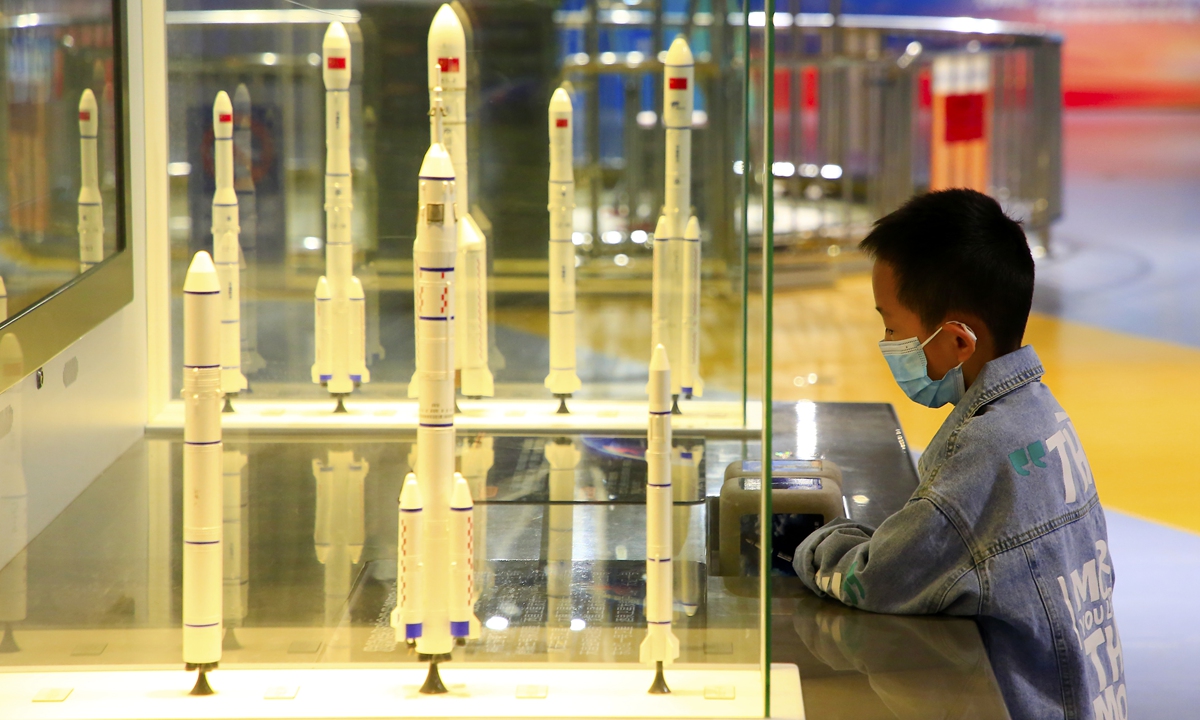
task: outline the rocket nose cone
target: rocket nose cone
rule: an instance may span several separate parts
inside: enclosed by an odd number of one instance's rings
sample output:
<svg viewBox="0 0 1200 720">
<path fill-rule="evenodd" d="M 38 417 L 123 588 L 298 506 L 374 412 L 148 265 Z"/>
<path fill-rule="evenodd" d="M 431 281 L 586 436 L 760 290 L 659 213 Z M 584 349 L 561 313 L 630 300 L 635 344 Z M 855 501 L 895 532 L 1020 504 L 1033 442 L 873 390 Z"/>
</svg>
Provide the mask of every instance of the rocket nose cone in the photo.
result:
<svg viewBox="0 0 1200 720">
<path fill-rule="evenodd" d="M 316 298 L 327 299 L 331 297 L 329 286 L 326 276 L 320 276 L 316 288 Z"/>
<path fill-rule="evenodd" d="M 95 95 L 91 89 L 85 89 L 82 93 L 78 109 L 81 134 L 88 135 L 95 135 L 98 123 L 97 106 Z"/>
<path fill-rule="evenodd" d="M 195 254 L 185 277 L 184 293 L 199 293 L 220 292 L 220 285 L 211 256 L 205 251 L 200 251 Z"/>
<path fill-rule="evenodd" d="M 230 137 L 232 133 L 233 123 L 233 107 L 228 94 L 224 91 L 220 91 L 216 96 L 213 107 L 213 126 L 215 137 L 222 138 Z"/>
<path fill-rule="evenodd" d="M 699 239 L 700 235 L 700 229 L 697 217 L 695 216 L 691 216 L 687 224 L 684 237 L 687 239 Z"/>
<path fill-rule="evenodd" d="M 650 367 L 651 372 L 670 370 L 667 353 L 663 344 L 657 344 L 653 352 Z"/>
<path fill-rule="evenodd" d="M 551 112 L 571 112 L 573 109 L 570 97 L 568 93 L 563 87 L 559 87 L 553 92 L 549 107 Z"/>
<path fill-rule="evenodd" d="M 678 66 L 694 65 L 694 60 L 687 41 L 683 35 L 678 35 L 672 43 L 668 51 L 665 65 Z"/>
<path fill-rule="evenodd" d="M 429 149 L 424 157 L 419 173 L 422 178 L 434 178 L 448 180 L 454 180 L 455 176 L 452 162 L 449 155 L 440 143 L 434 143 Z"/>
<path fill-rule="evenodd" d="M 455 482 L 451 502 L 451 508 L 456 509 L 464 509 L 473 507 L 473 503 L 470 492 L 469 486 L 461 474 L 455 473 Z"/>
<path fill-rule="evenodd" d="M 235 90 L 233 98 L 234 107 L 240 112 L 245 112 L 250 104 L 250 95 L 247 87 L 244 83 L 240 83 Z"/>
<path fill-rule="evenodd" d="M 323 40 L 323 49 L 327 52 L 331 50 L 344 50 L 348 52 L 350 48 L 350 43 L 349 36 L 343 24 L 339 21 L 333 21 L 328 27 Z"/>
<path fill-rule="evenodd" d="M 463 29 L 462 24 L 457 14 L 449 4 L 443 3 L 439 8 L 431 24 L 430 35 L 432 37 L 436 34 L 440 34 L 448 31 L 453 32 L 457 35 L 463 35 Z M 446 39 L 444 36 L 439 39 Z"/>
<path fill-rule="evenodd" d="M 667 219 L 665 215 L 660 215 L 655 228 L 654 235 L 655 240 L 664 239 L 668 237 L 669 232 L 667 228 Z"/>
</svg>

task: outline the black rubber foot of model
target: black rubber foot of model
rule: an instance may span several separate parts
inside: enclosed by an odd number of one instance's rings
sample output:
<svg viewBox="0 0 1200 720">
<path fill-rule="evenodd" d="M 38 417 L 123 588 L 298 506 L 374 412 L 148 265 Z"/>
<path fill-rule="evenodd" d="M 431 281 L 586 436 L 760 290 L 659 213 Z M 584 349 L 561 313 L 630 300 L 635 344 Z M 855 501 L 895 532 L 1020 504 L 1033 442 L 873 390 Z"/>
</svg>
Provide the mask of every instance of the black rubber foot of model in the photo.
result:
<svg viewBox="0 0 1200 720">
<path fill-rule="evenodd" d="M 189 694 L 196 696 L 202 696 L 211 695 L 215 692 L 209 683 L 207 677 L 207 672 L 216 667 L 216 663 L 209 664 L 189 665 L 187 669 L 194 669 L 198 670 L 197 682 Z"/>
<path fill-rule="evenodd" d="M 556 414 L 570 414 L 570 413 L 565 400 L 572 396 L 569 394 L 563 394 L 561 395 L 556 395 L 560 400 L 560 404 Z"/>
<path fill-rule="evenodd" d="M 673 393 L 672 398 L 672 406 L 671 415 L 682 415 L 678 402 L 679 400 L 679 395 Z"/>
<path fill-rule="evenodd" d="M 431 661 L 429 665 L 429 670 L 426 679 L 419 692 L 422 694 L 447 694 L 448 690 L 441 680 L 439 669 L 438 661 Z"/>
<path fill-rule="evenodd" d="M 225 402 L 222 411 L 224 413 L 234 413 L 234 408 L 232 402 L 232 398 L 236 397 L 236 393 L 227 393 L 224 398 Z"/>
<path fill-rule="evenodd" d="M 670 694 L 670 690 L 665 681 L 663 667 L 663 663 L 660 661 L 656 663 L 656 675 L 653 683 L 648 692 L 651 694 Z"/>
<path fill-rule="evenodd" d="M 239 650 L 243 647 L 238 640 L 232 627 L 227 627 L 222 640 L 222 650 Z"/>
<path fill-rule="evenodd" d="M 335 396 L 337 400 L 337 404 L 333 414 L 344 414 L 348 412 L 344 404 L 344 395 L 339 395 Z"/>
<path fill-rule="evenodd" d="M 11 623 L 5 623 L 2 637 L 0 637 L 0 653 L 7 654 L 20 652 L 20 648 L 16 642 Z"/>
</svg>

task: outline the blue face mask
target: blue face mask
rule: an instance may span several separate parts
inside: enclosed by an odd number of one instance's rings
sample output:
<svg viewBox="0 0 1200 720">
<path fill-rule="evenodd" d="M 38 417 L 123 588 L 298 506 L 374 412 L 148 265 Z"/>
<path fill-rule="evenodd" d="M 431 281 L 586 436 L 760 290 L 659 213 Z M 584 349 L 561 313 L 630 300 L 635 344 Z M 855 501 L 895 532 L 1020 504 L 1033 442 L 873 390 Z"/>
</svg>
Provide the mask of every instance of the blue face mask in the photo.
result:
<svg viewBox="0 0 1200 720">
<path fill-rule="evenodd" d="M 880 341 L 879 346 L 897 383 L 911 400 L 927 407 L 938 408 L 947 403 L 956 404 L 966 392 L 961 363 L 946 373 L 942 379 L 935 381 L 928 376 L 927 361 L 923 348 L 941 331 L 941 326 L 922 343 L 916 337 L 897 341 Z M 975 339 L 975 334 L 966 324 L 954 322 L 962 327 Z"/>
</svg>

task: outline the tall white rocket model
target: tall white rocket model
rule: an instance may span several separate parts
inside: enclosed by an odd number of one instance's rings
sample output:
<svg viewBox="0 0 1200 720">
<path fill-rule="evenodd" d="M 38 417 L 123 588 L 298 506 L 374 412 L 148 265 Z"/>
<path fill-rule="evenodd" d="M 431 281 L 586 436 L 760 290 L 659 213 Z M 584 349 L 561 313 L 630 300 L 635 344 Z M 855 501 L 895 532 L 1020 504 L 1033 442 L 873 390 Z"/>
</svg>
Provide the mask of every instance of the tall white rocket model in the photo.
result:
<svg viewBox="0 0 1200 720">
<path fill-rule="evenodd" d="M 663 119 L 666 137 L 665 200 L 664 211 L 655 235 L 654 281 L 657 288 L 652 318 L 652 347 L 663 343 L 674 372 L 671 395 L 702 396 L 703 384 L 699 376 L 698 326 L 700 280 L 700 236 L 698 223 L 693 224 L 691 214 L 691 133 L 694 102 L 694 60 L 686 40 L 680 35 L 671 43 L 664 66 Z M 663 254 L 659 260 L 659 243 Z"/>
<path fill-rule="evenodd" d="M 449 4 L 443 4 L 437 11 L 429 29 L 427 61 L 431 109 L 435 88 L 442 87 L 445 114 L 442 138 L 431 137 L 431 143 L 441 143 L 450 157 L 454 167 L 458 208 L 456 278 L 456 347 L 455 368 L 459 369 L 462 394 L 467 397 L 490 397 L 494 395 L 493 377 L 488 364 L 488 326 L 487 239 L 472 216 L 469 194 L 468 144 L 466 114 L 468 63 L 465 32 L 459 17 Z"/>
<path fill-rule="evenodd" d="M 326 90 L 326 163 L 325 186 L 326 236 L 326 273 L 318 281 L 315 300 L 315 362 L 312 368 L 312 382 L 322 384 L 339 401 L 335 412 L 345 412 L 343 399 L 358 386 L 371 380 L 365 364 L 365 298 L 360 281 L 353 275 L 352 214 L 352 187 L 350 145 L 349 93 L 351 76 L 350 41 L 342 22 L 332 22 L 326 32 L 323 43 L 323 77 Z"/>
<path fill-rule="evenodd" d="M 550 313 L 549 326 L 550 368 L 544 384 L 560 401 L 559 413 L 567 413 L 565 399 L 581 387 L 576 368 L 575 328 L 575 252 L 572 240 L 574 203 L 573 148 L 572 140 L 573 110 L 569 95 L 562 86 L 553 93 L 549 107 L 550 161 L 548 203 L 550 226 L 549 249 L 549 287 Z"/>
<path fill-rule="evenodd" d="M 649 397 L 649 422 L 646 453 L 647 471 L 646 506 L 646 548 L 647 554 L 645 614 L 649 632 L 640 647 L 640 662 L 656 664 L 656 677 L 649 692 L 655 694 L 670 693 L 663 674 L 663 666 L 672 662 L 680 655 L 679 642 L 672 630 L 673 588 L 672 553 L 673 538 L 672 523 L 671 449 L 672 443 L 671 416 L 671 371 L 665 347 L 661 344 L 656 346 L 651 360 L 647 390 Z"/>
<path fill-rule="evenodd" d="M 103 260 L 103 219 L 102 198 L 99 184 L 97 143 L 99 127 L 99 119 L 96 99 L 91 89 L 84 89 L 79 105 L 81 184 L 78 199 L 78 227 L 80 246 L 80 273 L 84 272 Z"/>
<path fill-rule="evenodd" d="M 20 648 L 13 633 L 13 624 L 26 619 L 28 592 L 28 489 L 23 467 L 22 438 L 22 393 L 17 390 L 8 394 L 8 407 L 0 411 L 0 474 L 0 654 L 20 652 Z M 0 379 L 3 385 L 13 385 L 23 377 L 23 351 L 16 335 L 7 332 L 0 339 Z M 6 297 L 0 312 L 0 320 L 8 318 Z M 3 282 L 0 278 L 0 293 L 3 293 Z"/>
<path fill-rule="evenodd" d="M 221 358 L 221 387 L 225 397 L 225 412 L 232 412 L 231 399 L 248 386 L 241 369 L 241 330 L 240 326 L 241 294 L 238 200 L 234 185 L 233 144 L 234 125 L 232 103 L 226 91 L 219 91 L 214 102 L 213 111 L 215 190 L 212 206 L 213 260 L 221 287 L 221 323 L 220 336 Z"/>
<path fill-rule="evenodd" d="M 220 326 L 221 308 L 221 290 L 216 270 L 208 253 L 201 251 L 195 255 L 184 280 L 184 345 L 183 396 L 185 409 L 183 463 L 183 658 L 187 669 L 200 671 L 192 695 L 205 695 L 213 693 L 205 674 L 218 665 L 222 649 L 222 608 L 223 462 L 221 420 Z"/>
<path fill-rule="evenodd" d="M 413 254 L 416 267 L 415 289 L 418 410 L 416 472 L 407 477 L 400 498 L 397 606 L 391 617 L 397 640 L 414 643 L 420 658 L 430 662 L 429 674 L 420 692 L 428 694 L 447 692 L 438 672 L 438 663 L 448 660 L 456 640 L 479 636 L 478 621 L 473 612 L 473 506 L 466 480 L 455 471 L 454 399 L 456 214 L 455 175 L 450 156 L 440 144 L 433 143 L 426 154 L 420 170 L 418 222 Z M 435 138 L 440 130 L 441 113 L 434 112 Z M 434 98 L 435 111 L 441 106 L 440 91 Z"/>
</svg>

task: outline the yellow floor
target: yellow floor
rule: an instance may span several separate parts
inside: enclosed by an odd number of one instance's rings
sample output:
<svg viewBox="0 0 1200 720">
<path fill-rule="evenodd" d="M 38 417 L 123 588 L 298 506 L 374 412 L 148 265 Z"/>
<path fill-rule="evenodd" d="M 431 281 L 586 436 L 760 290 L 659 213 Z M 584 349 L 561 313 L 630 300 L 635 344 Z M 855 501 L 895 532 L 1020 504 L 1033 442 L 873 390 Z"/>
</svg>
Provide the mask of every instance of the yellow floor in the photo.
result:
<svg viewBox="0 0 1200 720">
<path fill-rule="evenodd" d="M 1025 340 L 1037 350 L 1047 370 L 1044 380 L 1072 418 L 1082 437 L 1104 506 L 1200 533 L 1200 486 L 1195 449 L 1200 443 L 1200 350 L 1141 338 L 1034 314 L 1030 321 Z M 876 345 L 883 331 L 875 310 L 868 276 L 845 277 L 832 289 L 803 290 L 777 294 L 775 305 L 774 364 L 776 399 L 883 401 L 894 403 L 910 442 L 918 448 L 926 445 L 952 407 L 930 410 L 909 401 L 895 385 Z"/>
<path fill-rule="evenodd" d="M 1081 433 L 1105 506 L 1200 533 L 1200 480 L 1192 448 L 1200 446 L 1200 350 L 1035 315 L 1031 319 L 1025 340 L 1036 348 L 1047 369 L 1045 379 Z M 775 299 L 774 384 L 776 400 L 880 401 L 893 403 L 912 446 L 924 448 L 951 409 L 928 410 L 909 401 L 895 385 L 876 345 L 883 329 L 874 307 L 868 275 L 842 277 L 834 287 L 779 292 Z M 649 342 L 649 305 L 647 297 L 579 297 L 580 345 L 613 356 L 645 361 Z M 740 313 L 736 298 L 705 297 L 703 305 L 702 373 L 709 388 L 740 393 Z M 545 310 L 512 308 L 498 312 L 498 323 L 545 335 Z M 756 398 L 760 387 L 761 341 L 752 332 L 750 392 Z M 751 300 L 751 328 L 760 326 L 761 298 Z"/>
</svg>

